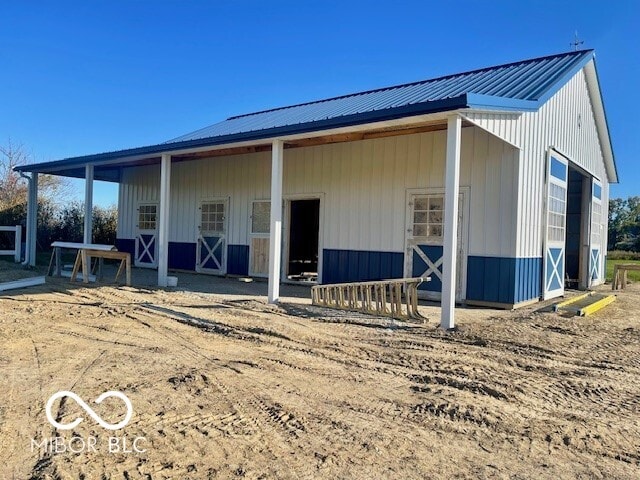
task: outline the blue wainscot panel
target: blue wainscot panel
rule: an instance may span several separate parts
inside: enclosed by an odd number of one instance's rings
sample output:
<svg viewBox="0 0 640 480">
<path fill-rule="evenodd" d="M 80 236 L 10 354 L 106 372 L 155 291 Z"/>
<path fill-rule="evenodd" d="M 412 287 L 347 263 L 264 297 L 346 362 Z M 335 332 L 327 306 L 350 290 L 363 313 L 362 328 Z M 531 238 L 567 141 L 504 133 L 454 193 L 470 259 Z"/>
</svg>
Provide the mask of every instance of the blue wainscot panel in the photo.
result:
<svg viewBox="0 0 640 480">
<path fill-rule="evenodd" d="M 515 303 L 517 303 L 538 298 L 542 295 L 541 287 L 542 269 L 542 258 L 516 258 L 516 264 L 515 279 L 516 283 L 515 292 Z"/>
<path fill-rule="evenodd" d="M 249 263 L 249 246 L 245 245 L 228 245 L 227 269 L 227 273 L 233 275 L 248 275 Z"/>
<path fill-rule="evenodd" d="M 168 267 L 171 269 L 175 269 L 195 271 L 196 249 L 196 243 L 176 242 L 169 242 L 168 261 Z"/>
<path fill-rule="evenodd" d="M 471 300 L 498 303 L 503 303 L 508 305 L 515 304 L 540 297 L 541 270 L 542 258 L 516 258 L 469 256 L 467 267 L 467 300 Z"/>
<path fill-rule="evenodd" d="M 133 260 L 135 253 L 135 239 L 116 238 L 115 245 L 118 251 L 130 253 Z"/>
<path fill-rule="evenodd" d="M 322 283 L 327 284 L 387 279 L 403 277 L 404 254 L 400 252 L 390 252 L 323 249 L 323 276 Z"/>
</svg>

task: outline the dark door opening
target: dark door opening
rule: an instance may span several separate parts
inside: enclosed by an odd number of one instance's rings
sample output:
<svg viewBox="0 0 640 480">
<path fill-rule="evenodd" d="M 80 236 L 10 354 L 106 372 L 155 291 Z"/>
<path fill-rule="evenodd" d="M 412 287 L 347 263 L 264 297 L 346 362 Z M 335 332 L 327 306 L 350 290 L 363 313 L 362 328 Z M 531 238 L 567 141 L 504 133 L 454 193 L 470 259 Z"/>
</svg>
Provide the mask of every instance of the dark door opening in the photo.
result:
<svg viewBox="0 0 640 480">
<path fill-rule="evenodd" d="M 291 280 L 304 281 L 317 281 L 318 273 L 319 222 L 320 218 L 320 199 L 312 199 L 308 200 L 291 200 L 290 207 L 288 262 L 287 278 Z"/>
<path fill-rule="evenodd" d="M 569 168 L 569 176 L 567 196 L 567 216 L 566 220 L 567 224 L 566 237 L 566 266 L 565 273 L 566 277 L 565 288 L 577 288 L 579 279 L 580 261 L 580 241 L 581 219 L 582 187 L 582 176 L 576 171 Z"/>
<path fill-rule="evenodd" d="M 588 239 L 588 209 L 585 209 L 585 195 L 590 196 L 589 183 L 584 175 L 570 166 L 568 170 L 568 181 L 566 215 L 566 230 L 565 249 L 566 253 L 565 262 L 565 288 L 579 288 L 583 286 L 585 273 L 584 257 L 585 253 L 583 246 Z"/>
</svg>

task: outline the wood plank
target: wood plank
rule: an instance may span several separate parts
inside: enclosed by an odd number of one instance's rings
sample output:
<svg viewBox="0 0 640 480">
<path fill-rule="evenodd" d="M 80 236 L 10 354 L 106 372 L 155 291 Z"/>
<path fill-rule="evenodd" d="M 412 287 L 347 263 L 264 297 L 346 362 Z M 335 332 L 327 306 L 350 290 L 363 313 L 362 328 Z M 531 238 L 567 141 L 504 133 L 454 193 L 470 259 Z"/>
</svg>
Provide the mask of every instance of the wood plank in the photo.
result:
<svg viewBox="0 0 640 480">
<path fill-rule="evenodd" d="M 268 275 L 269 251 L 269 237 L 253 237 L 251 240 L 251 255 L 250 274 L 261 275 Z"/>
<path fill-rule="evenodd" d="M 45 276 L 39 276 L 20 280 L 13 281 L 0 283 L 0 292 L 7 290 L 16 289 L 45 284 Z"/>
<path fill-rule="evenodd" d="M 71 242 L 56 241 L 51 244 L 51 247 L 57 248 L 80 249 L 88 249 L 104 251 L 113 251 L 117 250 L 114 245 L 98 244 L 91 244 Z"/>
<path fill-rule="evenodd" d="M 318 136 L 285 142 L 285 149 L 297 148 L 320 145 L 349 142 L 403 135 L 408 135 L 427 132 L 446 130 L 447 126 L 446 123 L 436 122 L 438 123 L 431 122 L 404 128 L 391 127 L 361 132 L 353 132 L 338 134 Z M 172 156 L 176 161 L 237 155 L 271 151 L 271 143 L 260 145 L 236 147 L 232 147 L 194 153 L 178 155 Z M 473 126 L 469 121 L 463 121 L 462 127 L 468 127 Z"/>
</svg>

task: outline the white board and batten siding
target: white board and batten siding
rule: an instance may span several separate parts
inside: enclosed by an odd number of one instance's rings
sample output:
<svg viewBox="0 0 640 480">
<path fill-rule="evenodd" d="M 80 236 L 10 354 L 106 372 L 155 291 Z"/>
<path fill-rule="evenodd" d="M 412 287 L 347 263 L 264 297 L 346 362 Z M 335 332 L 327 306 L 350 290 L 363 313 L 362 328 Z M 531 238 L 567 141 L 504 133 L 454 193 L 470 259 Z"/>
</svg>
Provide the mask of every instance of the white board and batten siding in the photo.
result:
<svg viewBox="0 0 640 480">
<path fill-rule="evenodd" d="M 490 112 L 464 112 L 465 118 L 509 143 L 520 148 L 518 187 L 518 218 L 516 252 L 516 257 L 529 258 L 541 257 L 544 228 L 544 204 L 546 180 L 545 176 L 548 148 L 552 147 L 560 154 L 600 181 L 602 185 L 602 204 L 608 206 L 609 184 L 588 85 L 585 69 L 578 72 L 536 112 L 527 112 L 518 114 Z M 602 222 L 603 238 L 607 237 L 606 214 Z M 606 251 L 606 241 L 602 251 Z M 586 68 L 594 68 L 590 64 Z"/>
<path fill-rule="evenodd" d="M 442 189 L 444 182 L 446 131 L 415 134 L 284 150 L 283 196 L 323 194 L 320 244 L 323 248 L 391 252 L 405 252 L 407 193 L 410 189 Z M 198 207 L 202 200 L 217 198 L 229 198 L 228 244 L 248 245 L 250 236 L 250 212 L 253 201 L 269 199 L 271 152 L 264 152 L 173 163 L 172 167 L 169 241 L 175 242 L 195 242 L 197 237 Z M 467 254 L 510 257 L 515 255 L 515 234 L 518 163 L 519 150 L 477 127 L 466 127 L 462 133 L 460 186 L 470 187 L 469 245 Z M 134 238 L 136 230 L 136 208 L 141 203 L 159 201 L 159 165 L 124 169 L 120 186 L 118 238 Z"/>
<path fill-rule="evenodd" d="M 591 104 L 584 71 L 581 70 L 536 112 L 522 114 L 522 152 L 518 208 L 520 217 L 517 246 L 519 255 L 527 257 L 539 256 L 543 239 L 544 217 L 543 203 L 545 184 L 546 155 L 548 147 L 552 147 L 569 160 L 602 182 L 603 188 L 603 204 L 608 205 L 608 181 L 594 116 Z M 607 225 L 605 215 L 603 225 L 605 237 Z"/>
</svg>

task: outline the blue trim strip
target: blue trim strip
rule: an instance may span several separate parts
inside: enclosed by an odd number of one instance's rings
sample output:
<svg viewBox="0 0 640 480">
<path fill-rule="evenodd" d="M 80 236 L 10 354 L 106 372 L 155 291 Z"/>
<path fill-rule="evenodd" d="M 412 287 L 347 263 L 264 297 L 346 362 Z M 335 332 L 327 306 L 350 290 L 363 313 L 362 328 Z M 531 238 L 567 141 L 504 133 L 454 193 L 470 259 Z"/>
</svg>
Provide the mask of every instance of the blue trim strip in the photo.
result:
<svg viewBox="0 0 640 480">
<path fill-rule="evenodd" d="M 377 280 L 392 278 L 403 278 L 404 253 L 398 252 L 360 251 L 354 250 L 323 249 L 323 284 L 341 283 L 362 281 Z"/>
<path fill-rule="evenodd" d="M 550 174 L 555 177 L 563 181 L 567 181 L 567 165 L 560 161 L 554 157 L 551 157 Z"/>
<path fill-rule="evenodd" d="M 541 103 L 538 101 L 516 99 L 482 94 L 468 93 L 466 94 L 467 102 L 467 107 L 481 109 L 493 109 L 509 111 L 525 111 L 530 112 L 535 111 L 540 107 Z"/>
<path fill-rule="evenodd" d="M 586 66 L 588 62 L 595 59 L 595 53 L 590 50 L 589 54 L 578 57 L 576 57 L 575 64 L 569 69 L 564 71 L 564 74 L 555 78 L 550 79 L 547 85 L 544 86 L 545 90 L 538 98 L 539 107 L 543 104 L 562 88 L 576 73 Z"/>
<path fill-rule="evenodd" d="M 248 275 L 249 265 L 249 245 L 228 245 L 227 250 L 228 257 L 227 258 L 227 273 L 233 275 Z"/>
<path fill-rule="evenodd" d="M 601 200 L 602 196 L 602 187 L 598 184 L 594 182 L 593 185 L 593 196 Z"/>
</svg>

